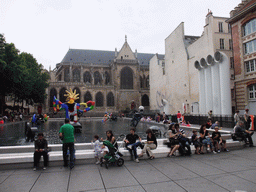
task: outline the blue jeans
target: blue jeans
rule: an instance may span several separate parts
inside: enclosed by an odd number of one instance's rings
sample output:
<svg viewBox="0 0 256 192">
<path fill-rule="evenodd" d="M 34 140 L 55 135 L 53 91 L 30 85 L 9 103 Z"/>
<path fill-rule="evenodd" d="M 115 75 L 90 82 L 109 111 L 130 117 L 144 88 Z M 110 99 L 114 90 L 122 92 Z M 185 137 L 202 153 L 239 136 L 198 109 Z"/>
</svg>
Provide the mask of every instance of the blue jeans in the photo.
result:
<svg viewBox="0 0 256 192">
<path fill-rule="evenodd" d="M 212 147 L 212 142 L 210 138 L 206 138 L 202 140 L 202 143 L 208 145 L 210 145 L 211 149 Z"/>
<path fill-rule="evenodd" d="M 70 152 L 70 165 L 71 167 L 74 166 L 74 143 L 63 143 L 63 154 L 64 166 L 68 166 L 67 152 L 68 148 Z"/>
<path fill-rule="evenodd" d="M 133 155 L 136 160 L 138 158 L 137 151 L 137 147 L 140 146 L 143 150 L 143 147 L 141 143 L 142 142 L 138 142 L 131 144 L 127 144 L 127 147 L 132 157 Z M 132 149 L 129 149 L 128 146 L 132 146 Z"/>
</svg>

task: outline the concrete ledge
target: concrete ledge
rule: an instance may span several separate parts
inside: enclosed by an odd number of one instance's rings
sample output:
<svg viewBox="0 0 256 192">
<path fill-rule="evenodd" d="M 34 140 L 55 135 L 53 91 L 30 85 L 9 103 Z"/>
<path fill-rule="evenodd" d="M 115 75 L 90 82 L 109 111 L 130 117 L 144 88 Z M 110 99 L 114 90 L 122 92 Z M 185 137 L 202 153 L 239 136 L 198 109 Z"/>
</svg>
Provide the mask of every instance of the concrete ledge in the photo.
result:
<svg viewBox="0 0 256 192">
<path fill-rule="evenodd" d="M 20 151 L 15 153 L 14 152 L 10 153 L 4 153 L 0 154 L 0 169 L 11 169 L 15 167 L 20 167 L 24 168 L 33 166 L 33 160 L 34 146 L 16 146 L 15 149 Z M 75 152 L 76 160 L 76 164 L 93 163 L 94 161 L 94 152 L 90 143 L 86 143 L 82 144 L 76 144 L 76 154 Z M 49 166 L 59 166 L 63 164 L 63 160 L 61 144 L 51 145 L 57 151 L 49 151 Z M 156 150 L 152 150 L 156 158 L 165 157 L 170 150 L 167 146 L 163 144 L 166 139 L 158 139 L 158 146 Z M 244 143 L 237 141 L 227 140 L 227 147 L 230 149 L 240 148 L 244 147 Z M 130 160 L 130 154 L 128 150 L 121 146 L 119 150 L 124 156 L 123 158 L 126 160 Z M 194 154 L 195 149 L 193 145 L 191 145 L 192 154 Z M 140 154 L 142 149 L 138 148 L 137 152 Z M 31 147 L 32 152 L 25 152 Z M 145 154 L 142 159 L 148 158 L 146 154 Z M 7 148 L 11 149 L 11 147 L 0 147 L 3 148 Z M 119 145 L 123 144 L 120 140 Z M 84 149 L 89 147 L 90 145 L 90 149 Z M 178 151 L 175 155 L 179 155 Z M 19 152 L 24 150 L 24 152 Z"/>
</svg>

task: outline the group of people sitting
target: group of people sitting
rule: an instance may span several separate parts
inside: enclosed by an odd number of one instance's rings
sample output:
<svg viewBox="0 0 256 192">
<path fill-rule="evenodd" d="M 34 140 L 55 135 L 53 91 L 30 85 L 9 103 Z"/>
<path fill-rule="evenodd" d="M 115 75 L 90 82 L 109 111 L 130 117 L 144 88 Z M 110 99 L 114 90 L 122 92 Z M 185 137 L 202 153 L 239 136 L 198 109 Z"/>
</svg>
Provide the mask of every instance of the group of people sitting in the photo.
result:
<svg viewBox="0 0 256 192">
<path fill-rule="evenodd" d="M 219 131 L 219 127 L 215 125 L 215 131 L 210 135 L 208 130 L 206 130 L 206 125 L 202 125 L 199 131 L 199 136 L 196 129 L 193 130 L 193 134 L 191 140 L 187 138 L 186 134 L 185 136 L 185 131 L 179 127 L 179 124 L 171 124 L 169 127 L 168 136 L 169 134 L 169 141 L 167 144 L 170 149 L 170 151 L 167 156 L 168 157 L 176 156 L 173 154 L 178 150 L 181 155 L 189 155 L 191 154 L 191 150 L 190 145 L 192 142 L 195 147 L 195 154 L 204 154 L 203 150 L 204 148 L 204 144 L 207 148 L 207 152 L 219 153 L 221 150 L 225 151 L 229 151 L 226 147 L 226 140 L 222 139 L 221 134 Z"/>
<path fill-rule="evenodd" d="M 149 157 L 149 159 L 154 159 L 155 157 L 151 150 L 156 149 L 157 147 L 157 141 L 155 136 L 151 129 L 146 130 L 147 137 L 147 141 L 143 143 L 142 142 L 141 137 L 138 136 L 135 132 L 135 128 L 130 128 L 130 133 L 126 135 L 124 142 L 125 142 L 125 146 L 129 151 L 131 155 L 131 160 L 135 160 L 134 161 L 139 163 L 139 157 L 144 157 L 142 156 L 146 153 Z M 98 137 L 96 134 L 94 137 L 94 142 L 92 143 L 94 146 L 95 156 L 96 160 L 96 164 L 100 164 L 100 155 L 101 149 L 103 152 L 103 156 L 105 156 L 108 152 L 109 151 L 107 146 L 102 145 L 100 150 L 99 146 L 99 142 Z M 118 146 L 115 138 L 112 131 L 110 130 L 106 131 L 106 133 L 107 138 L 105 139 L 107 140 L 113 144 L 117 149 L 119 147 Z M 137 147 L 141 147 L 142 151 L 138 156 L 137 152 Z M 101 138 L 101 141 L 103 141 L 103 138 Z"/>
</svg>

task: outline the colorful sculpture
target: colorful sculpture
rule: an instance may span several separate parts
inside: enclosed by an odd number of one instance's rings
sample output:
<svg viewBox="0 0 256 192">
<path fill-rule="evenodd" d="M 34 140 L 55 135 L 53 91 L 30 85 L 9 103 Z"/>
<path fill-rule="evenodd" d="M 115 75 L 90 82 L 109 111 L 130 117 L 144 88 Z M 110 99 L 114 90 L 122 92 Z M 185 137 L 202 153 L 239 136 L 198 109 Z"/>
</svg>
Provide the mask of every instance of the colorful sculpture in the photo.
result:
<svg viewBox="0 0 256 192">
<path fill-rule="evenodd" d="M 90 111 L 90 110 L 94 109 L 95 103 L 96 102 L 90 101 L 89 101 L 85 103 L 76 103 L 75 100 L 79 99 L 79 94 L 76 94 L 76 90 L 74 90 L 74 93 L 70 87 L 70 91 L 68 91 L 66 90 L 67 95 L 66 93 L 64 96 L 67 96 L 66 103 L 63 103 L 60 101 L 54 96 L 53 104 L 54 108 L 55 113 L 56 112 L 63 109 L 66 111 L 66 118 L 70 119 L 70 115 L 73 115 L 74 117 L 74 123 L 77 123 L 77 113 L 79 112 L 83 113 L 84 112 Z M 84 105 L 85 107 L 85 109 L 83 111 L 79 109 L 81 105 Z M 89 108 L 88 105 L 91 105 Z"/>
</svg>

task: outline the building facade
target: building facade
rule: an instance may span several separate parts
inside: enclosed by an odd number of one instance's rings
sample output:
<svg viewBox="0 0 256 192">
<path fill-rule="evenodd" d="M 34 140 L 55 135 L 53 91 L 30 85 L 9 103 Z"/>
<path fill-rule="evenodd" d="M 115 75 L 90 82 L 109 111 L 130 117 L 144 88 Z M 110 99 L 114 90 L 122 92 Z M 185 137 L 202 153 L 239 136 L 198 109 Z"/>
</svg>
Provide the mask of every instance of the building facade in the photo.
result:
<svg viewBox="0 0 256 192">
<path fill-rule="evenodd" d="M 146 110 L 149 109 L 149 61 L 153 56 L 153 54 L 139 53 L 132 51 L 126 39 L 124 44 L 119 52 L 115 48 L 115 51 L 85 50 L 69 49 L 67 53 L 61 62 L 57 64 L 55 69 L 50 72 L 51 79 L 48 90 L 48 96 L 46 110 L 49 111 L 53 111 L 52 107 L 53 95 L 60 99 L 60 101 L 65 102 L 65 90 L 70 89 L 75 90 L 81 96 L 77 102 L 85 102 L 92 100 L 96 102 L 96 107 L 92 112 L 119 112 L 122 110 L 131 109 L 135 109 L 142 105 L 144 106 Z"/>
<path fill-rule="evenodd" d="M 226 54 L 228 57 L 230 65 L 231 79 L 233 74 L 232 63 L 232 49 L 231 32 L 229 26 L 225 21 L 227 18 L 213 16 L 212 12 L 209 12 L 206 16 L 206 22 L 202 36 L 188 36 L 184 34 L 184 23 L 182 22 L 165 40 L 165 58 L 160 58 L 155 55 L 150 61 L 150 100 L 151 104 L 150 106 L 152 110 L 160 109 L 168 114 L 175 114 L 178 110 L 184 113 L 197 114 L 206 114 L 207 111 L 200 111 L 199 100 L 199 73 L 195 66 L 195 62 L 207 57 L 209 55 L 214 55 L 215 51 L 220 51 Z M 230 92 L 233 88 L 233 85 L 231 81 L 229 82 Z M 219 115 L 215 110 L 214 114 Z M 206 110 L 212 110 L 210 107 Z"/>
<path fill-rule="evenodd" d="M 231 25 L 232 31 L 233 46 L 234 62 L 235 92 L 234 92 L 236 104 L 236 109 L 242 112 L 247 108 L 249 109 L 251 114 L 256 114 L 256 0 L 243 0 L 235 9 L 230 12 L 230 18 L 226 21 Z"/>
</svg>

